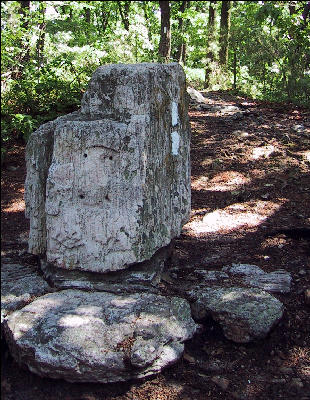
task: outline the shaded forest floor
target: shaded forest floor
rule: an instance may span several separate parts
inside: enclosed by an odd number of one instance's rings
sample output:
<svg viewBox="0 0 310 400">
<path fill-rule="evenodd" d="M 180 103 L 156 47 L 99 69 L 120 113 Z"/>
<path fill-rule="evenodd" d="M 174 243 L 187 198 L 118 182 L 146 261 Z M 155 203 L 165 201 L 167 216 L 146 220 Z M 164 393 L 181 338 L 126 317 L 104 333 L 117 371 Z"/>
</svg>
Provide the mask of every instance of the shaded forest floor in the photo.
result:
<svg viewBox="0 0 310 400">
<path fill-rule="evenodd" d="M 197 283 L 196 269 L 216 270 L 233 263 L 253 263 L 268 272 L 284 268 L 292 275 L 291 293 L 275 295 L 286 307 L 284 318 L 265 339 L 254 343 L 240 345 L 227 340 L 216 323 L 206 320 L 205 329 L 186 344 L 184 356 L 179 362 L 151 378 L 119 384 L 72 384 L 59 380 L 44 379 L 18 367 L 4 346 L 2 354 L 2 375 L 1 382 L 2 398 L 9 400 L 130 400 L 164 400 L 247 399 L 256 400 L 293 399 L 310 400 L 310 306 L 306 304 L 305 290 L 310 287 L 310 250 L 309 237 L 284 234 L 276 230 L 284 228 L 310 227 L 310 112 L 295 107 L 258 102 L 224 93 L 207 93 L 204 105 L 192 103 L 189 112 L 192 131 L 192 215 L 181 236 L 175 240 L 175 250 L 162 284 L 163 293 L 177 294 L 183 286 Z M 27 246 L 28 221 L 24 218 L 23 186 L 25 178 L 24 145 L 16 142 L 8 155 L 2 174 L 2 213 L 1 217 L 2 259 L 36 266 L 37 259 L 26 252 Z"/>
</svg>

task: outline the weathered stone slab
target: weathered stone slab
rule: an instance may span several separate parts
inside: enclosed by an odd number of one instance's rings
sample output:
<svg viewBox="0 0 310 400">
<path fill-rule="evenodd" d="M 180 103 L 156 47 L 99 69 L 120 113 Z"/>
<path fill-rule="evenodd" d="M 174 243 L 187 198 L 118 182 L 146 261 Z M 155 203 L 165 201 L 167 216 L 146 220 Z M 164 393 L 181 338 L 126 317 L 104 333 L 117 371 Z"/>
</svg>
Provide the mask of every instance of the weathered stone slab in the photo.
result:
<svg viewBox="0 0 310 400">
<path fill-rule="evenodd" d="M 29 251 L 35 254 L 46 253 L 47 261 L 62 269 L 77 269 L 96 272 L 116 271 L 151 258 L 158 249 L 169 244 L 171 239 L 179 235 L 190 214 L 190 164 L 189 160 L 190 134 L 185 76 L 181 66 L 177 63 L 165 65 L 160 64 L 112 65 L 98 68 L 91 79 L 88 90 L 83 97 L 81 111 L 42 127 L 32 135 L 27 147 L 26 205 L 31 227 L 29 243 Z"/>
<path fill-rule="evenodd" d="M 46 181 L 51 161 L 53 150 L 54 132 L 64 121 L 79 118 L 79 113 L 75 112 L 66 116 L 60 117 L 41 126 L 30 137 L 27 143 L 26 152 L 26 158 L 27 174 L 25 184 L 25 195 L 26 217 L 30 219 L 30 231 L 28 243 L 29 251 L 31 253 L 40 255 L 46 253 L 46 215 L 45 211 L 46 193 Z"/>
<path fill-rule="evenodd" d="M 172 246 L 171 244 L 160 249 L 153 255 L 151 259 L 134 265 L 124 270 L 105 273 L 105 274 L 93 272 L 73 270 L 67 270 L 58 268 L 41 260 L 41 269 L 46 280 L 54 287 L 58 289 L 77 289 L 97 291 L 104 291 L 119 294 L 132 293 L 144 291 L 155 293 L 159 292 L 158 284 L 160 283 L 163 270 L 165 265 L 165 261 L 171 256 Z"/>
<path fill-rule="evenodd" d="M 222 328 L 225 336 L 229 339 L 239 343 L 245 343 L 254 340 L 264 338 L 275 325 L 279 322 L 283 315 L 284 308 L 282 303 L 271 295 L 260 289 L 251 289 L 234 287 L 228 288 L 215 288 L 202 288 L 192 291 L 191 295 L 194 301 L 191 305 L 193 316 L 196 320 L 201 320 L 209 316 L 218 321 Z"/>
<path fill-rule="evenodd" d="M 191 318 L 190 305 L 183 299 L 175 297 L 168 298 L 152 294 L 118 295 L 100 292 L 86 292 L 78 290 L 66 290 L 46 295 L 36 300 L 22 309 L 11 314 L 4 322 L 4 332 L 12 354 L 19 364 L 25 365 L 33 372 L 41 376 L 53 378 L 61 378 L 71 382 L 110 382 L 123 381 L 134 378 L 140 378 L 157 373 L 163 368 L 178 360 L 184 349 L 184 341 L 191 338 L 198 327 Z"/>
<path fill-rule="evenodd" d="M 247 285 L 253 287 L 259 288 L 271 293 L 289 293 L 291 285 L 292 278 L 289 272 L 282 269 L 267 273 L 257 266 L 248 264 L 232 264 L 232 266 L 227 266 L 222 268 L 222 271 L 229 274 L 231 276 L 236 276 L 240 277 L 243 282 Z"/>
<path fill-rule="evenodd" d="M 10 313 L 23 307 L 33 300 L 37 297 L 45 294 L 52 290 L 50 286 L 46 283 L 44 279 L 28 267 L 17 264 L 1 264 L 1 325 L 4 318 Z"/>
</svg>

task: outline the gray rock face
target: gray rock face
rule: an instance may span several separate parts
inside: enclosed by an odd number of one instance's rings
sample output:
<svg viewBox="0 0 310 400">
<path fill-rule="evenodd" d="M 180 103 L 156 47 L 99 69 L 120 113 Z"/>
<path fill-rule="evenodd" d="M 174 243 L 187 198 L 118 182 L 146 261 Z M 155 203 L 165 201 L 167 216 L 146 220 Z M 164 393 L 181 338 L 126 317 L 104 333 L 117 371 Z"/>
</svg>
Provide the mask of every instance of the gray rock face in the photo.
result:
<svg viewBox="0 0 310 400">
<path fill-rule="evenodd" d="M 230 288 L 206 288 L 191 292 L 194 301 L 191 305 L 193 316 L 196 320 L 200 320 L 208 316 L 219 322 L 223 330 L 224 335 L 229 339 L 239 343 L 245 343 L 254 340 L 264 338 L 268 333 L 279 321 L 282 317 L 284 309 L 282 303 L 271 295 L 259 289 L 251 289 L 232 287 Z"/>
<path fill-rule="evenodd" d="M 4 322 L 4 331 L 12 354 L 19 363 L 27 366 L 33 372 L 41 376 L 64 379 L 71 382 L 112 382 L 144 377 L 158 372 L 163 368 L 178 360 L 184 349 L 183 342 L 193 336 L 197 327 L 191 317 L 190 305 L 184 300 L 176 297 L 168 298 L 151 294 L 119 295 L 99 292 L 86 292 L 78 290 L 66 290 L 43 296 L 22 309 L 11 314 Z"/>
<path fill-rule="evenodd" d="M 232 266 L 223 267 L 222 271 L 229 274 L 231 276 L 236 276 L 240 277 L 243 282 L 249 286 L 259 288 L 272 293 L 289 293 L 292 279 L 291 274 L 284 270 L 279 270 L 268 273 L 264 272 L 262 269 L 255 265 L 245 264 L 232 264 Z"/>
<path fill-rule="evenodd" d="M 4 318 L 10 313 L 23 307 L 37 297 L 47 293 L 52 290 L 47 283 L 38 275 L 29 268 L 18 264 L 1 264 L 1 325 Z"/>
<path fill-rule="evenodd" d="M 98 68 L 91 79 L 88 90 L 83 97 L 81 111 L 58 119 L 39 128 L 31 137 L 27 146 L 26 207 L 30 222 L 29 252 L 36 254 L 46 253 L 47 261 L 61 268 L 101 272 L 116 271 L 125 268 L 129 265 L 147 260 L 160 248 L 169 244 L 172 238 L 178 236 L 184 223 L 188 220 L 190 212 L 190 163 L 189 159 L 190 131 L 187 111 L 188 107 L 184 72 L 179 64 L 148 64 L 126 65 L 118 64 Z"/>
</svg>

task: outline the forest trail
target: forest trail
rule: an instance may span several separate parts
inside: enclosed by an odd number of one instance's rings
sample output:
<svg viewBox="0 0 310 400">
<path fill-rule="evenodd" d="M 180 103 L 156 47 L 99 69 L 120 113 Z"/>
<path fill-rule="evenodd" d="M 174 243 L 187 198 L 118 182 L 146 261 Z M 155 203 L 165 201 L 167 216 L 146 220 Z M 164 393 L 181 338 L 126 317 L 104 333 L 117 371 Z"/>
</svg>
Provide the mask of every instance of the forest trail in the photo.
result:
<svg viewBox="0 0 310 400">
<path fill-rule="evenodd" d="M 162 400 L 242 399 L 259 400 L 289 399 L 310 400 L 310 332 L 309 309 L 310 265 L 309 235 L 310 217 L 310 112 L 293 106 L 260 102 L 219 92 L 208 92 L 201 102 L 191 101 L 189 113 L 192 132 L 191 158 L 192 166 L 192 212 L 190 221 L 185 225 L 182 235 L 175 240 L 175 250 L 162 284 L 162 291 L 168 295 L 178 293 L 200 280 L 195 270 L 220 270 L 223 266 L 239 263 L 255 264 L 267 272 L 283 269 L 292 275 L 291 293 L 274 295 L 284 304 L 286 309 L 284 317 L 267 338 L 258 342 L 242 345 L 227 340 L 216 323 L 209 321 L 202 332 L 186 343 L 183 359 L 153 378 L 118 384 L 73 384 L 58 380 L 44 379 L 19 368 L 5 349 L 2 353 L 2 373 L 1 384 L 2 398 L 6 400 L 134 400 Z M 27 236 L 29 225 L 24 216 L 23 192 L 25 176 L 24 145 L 16 142 L 9 153 L 2 174 L 1 218 L 2 260 L 24 264 L 32 268 L 37 266 L 37 258 L 27 253 Z M 288 234 L 297 228 L 303 229 L 298 236 Z"/>
</svg>

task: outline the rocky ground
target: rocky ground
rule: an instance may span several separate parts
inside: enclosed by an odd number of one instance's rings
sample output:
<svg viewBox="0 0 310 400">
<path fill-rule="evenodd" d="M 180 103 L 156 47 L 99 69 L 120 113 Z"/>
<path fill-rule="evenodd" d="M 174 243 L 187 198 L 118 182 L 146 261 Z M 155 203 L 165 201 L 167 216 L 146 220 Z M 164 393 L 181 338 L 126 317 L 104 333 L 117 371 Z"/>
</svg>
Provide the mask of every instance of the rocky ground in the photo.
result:
<svg viewBox="0 0 310 400">
<path fill-rule="evenodd" d="M 175 240 L 174 252 L 161 283 L 161 293 L 187 296 L 191 289 L 200 284 L 208 271 L 219 271 L 233 263 L 254 264 L 267 273 L 284 270 L 293 278 L 288 292 L 272 294 L 284 304 L 285 310 L 283 317 L 266 338 L 243 344 L 236 343 L 226 338 L 219 324 L 211 319 L 204 319 L 202 330 L 186 343 L 184 355 L 180 361 L 154 377 L 118 384 L 73 384 L 61 380 L 43 379 L 19 367 L 10 356 L 3 341 L 1 386 L 3 399 L 26 400 L 97 400 L 101 399 L 118 400 L 138 399 L 143 400 L 262 399 L 310 399 L 310 302 L 309 298 L 310 280 L 310 249 L 309 240 L 310 218 L 310 115 L 308 111 L 289 106 L 264 103 L 223 93 L 208 93 L 201 97 L 193 91 L 190 112 L 192 135 L 192 215 L 181 236 Z M 24 216 L 23 187 L 25 178 L 24 145 L 16 142 L 8 155 L 2 174 L 2 214 L 1 218 L 2 258 L 36 269 L 37 259 L 26 252 L 28 223 Z M 220 281 L 223 287 L 241 285 L 239 276 Z"/>
</svg>

